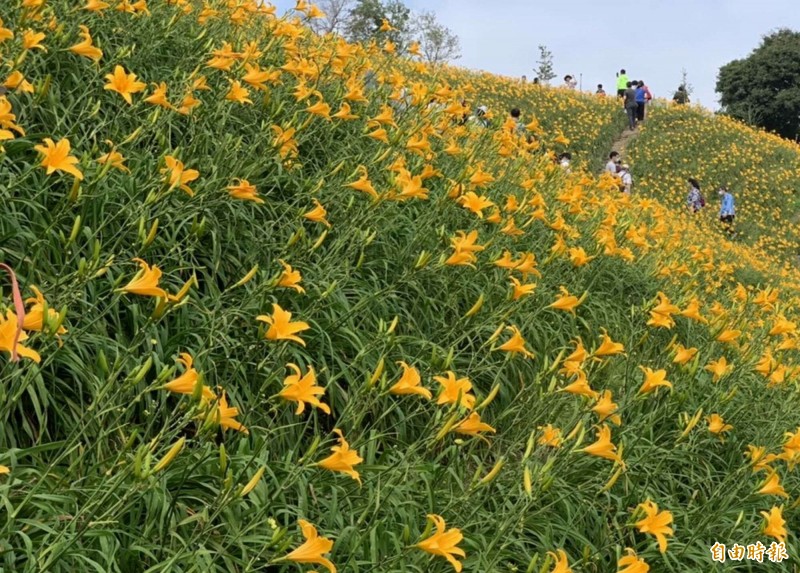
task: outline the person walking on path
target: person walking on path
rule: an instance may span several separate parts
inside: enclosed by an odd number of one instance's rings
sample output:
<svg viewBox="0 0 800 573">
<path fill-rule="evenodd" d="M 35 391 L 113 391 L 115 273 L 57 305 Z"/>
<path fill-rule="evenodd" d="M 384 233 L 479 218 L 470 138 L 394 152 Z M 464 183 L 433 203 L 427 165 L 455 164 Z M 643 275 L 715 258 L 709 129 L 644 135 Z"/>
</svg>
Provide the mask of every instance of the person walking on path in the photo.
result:
<svg viewBox="0 0 800 573">
<path fill-rule="evenodd" d="M 687 181 L 690 187 L 687 199 L 687 203 L 692 212 L 696 213 L 705 206 L 705 201 L 701 192 L 699 182 L 693 178 L 689 178 Z"/>
<path fill-rule="evenodd" d="M 642 122 L 645 120 L 645 111 L 647 105 L 652 98 L 652 95 L 643 81 L 637 81 L 636 86 L 637 116 L 637 121 Z"/>
<path fill-rule="evenodd" d="M 629 80 L 625 69 L 621 69 L 617 76 L 617 96 L 622 98 L 628 85 Z"/>
<path fill-rule="evenodd" d="M 724 186 L 719 189 L 718 193 L 721 199 L 720 219 L 729 235 L 733 235 L 733 224 L 735 217 L 735 207 L 733 195 Z"/>
<path fill-rule="evenodd" d="M 630 130 L 633 131 L 636 129 L 637 121 L 637 113 L 638 105 L 636 101 L 636 91 L 633 87 L 632 82 L 627 82 L 627 87 L 623 93 L 624 103 L 624 107 L 628 117 Z"/>
</svg>

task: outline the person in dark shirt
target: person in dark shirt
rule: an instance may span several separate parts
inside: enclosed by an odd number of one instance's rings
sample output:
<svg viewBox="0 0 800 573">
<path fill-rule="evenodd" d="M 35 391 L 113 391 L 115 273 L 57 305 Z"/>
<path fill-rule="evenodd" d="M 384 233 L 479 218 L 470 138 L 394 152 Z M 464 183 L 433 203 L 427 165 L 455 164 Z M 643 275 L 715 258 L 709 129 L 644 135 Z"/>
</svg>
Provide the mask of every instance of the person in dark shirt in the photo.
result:
<svg viewBox="0 0 800 573">
<path fill-rule="evenodd" d="M 623 95 L 624 101 L 624 106 L 628 117 L 630 130 L 633 131 L 636 129 L 637 121 L 637 113 L 638 105 L 636 99 L 636 89 L 633 88 L 633 83 L 629 81 Z"/>
<path fill-rule="evenodd" d="M 690 100 L 687 92 L 685 86 L 681 85 L 678 88 L 673 98 L 674 102 L 680 105 L 688 104 Z"/>
</svg>

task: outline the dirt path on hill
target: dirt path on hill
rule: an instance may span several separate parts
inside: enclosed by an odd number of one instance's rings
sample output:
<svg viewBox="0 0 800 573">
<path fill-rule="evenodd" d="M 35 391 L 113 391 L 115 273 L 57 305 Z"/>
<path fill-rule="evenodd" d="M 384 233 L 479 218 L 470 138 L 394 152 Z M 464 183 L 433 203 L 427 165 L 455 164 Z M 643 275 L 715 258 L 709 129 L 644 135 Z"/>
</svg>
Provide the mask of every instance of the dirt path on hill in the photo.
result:
<svg viewBox="0 0 800 573">
<path fill-rule="evenodd" d="M 612 143 L 611 150 L 619 153 L 624 163 L 627 161 L 626 150 L 630 143 L 636 139 L 639 134 L 639 130 L 632 131 L 627 128 L 625 128 L 618 138 Z"/>
</svg>

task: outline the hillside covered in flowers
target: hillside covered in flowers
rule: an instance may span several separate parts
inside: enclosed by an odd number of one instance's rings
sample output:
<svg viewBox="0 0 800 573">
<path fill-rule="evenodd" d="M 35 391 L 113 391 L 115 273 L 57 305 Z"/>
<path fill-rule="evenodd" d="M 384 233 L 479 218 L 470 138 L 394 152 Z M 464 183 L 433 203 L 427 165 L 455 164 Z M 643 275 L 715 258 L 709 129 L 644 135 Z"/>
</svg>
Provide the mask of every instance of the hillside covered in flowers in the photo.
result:
<svg viewBox="0 0 800 573">
<path fill-rule="evenodd" d="M 642 192 L 621 194 L 611 176 L 596 177 L 594 168 L 625 122 L 616 102 L 397 57 L 390 42 L 361 46 L 311 33 L 305 25 L 318 9 L 303 2 L 283 17 L 256 0 L 10 0 L 0 4 L 0 205 L 0 259 L 6 272 L 0 309 L 0 567 L 8 571 L 193 572 L 300 571 L 622 573 L 755 570 L 787 571 L 797 555 L 800 418 L 798 390 L 797 272 L 777 257 L 761 257 L 756 242 L 727 241 L 717 229 L 684 213 L 658 185 L 659 162 L 632 150 Z M 714 545 L 753 547 L 752 557 L 712 562 Z M 489 127 L 464 119 L 480 104 L 489 107 Z M 575 155 L 571 172 L 552 161 L 563 150 Z M 522 109 L 521 123 L 507 117 L 511 107 Z"/>
<path fill-rule="evenodd" d="M 638 189 L 641 193 L 656 197 L 676 210 L 685 209 L 687 184 L 686 177 L 693 177 L 698 180 L 711 207 L 696 217 L 709 230 L 719 227 L 715 220 L 719 210 L 718 188 L 725 185 L 734 195 L 740 222 L 737 226 L 737 244 L 753 247 L 750 251 L 759 259 L 768 259 L 773 268 L 798 268 L 800 252 L 798 246 L 800 238 L 800 145 L 760 130 L 752 129 L 723 116 L 713 116 L 705 110 L 680 106 L 655 107 L 632 149 L 630 159 L 634 169 L 640 174 Z"/>
</svg>

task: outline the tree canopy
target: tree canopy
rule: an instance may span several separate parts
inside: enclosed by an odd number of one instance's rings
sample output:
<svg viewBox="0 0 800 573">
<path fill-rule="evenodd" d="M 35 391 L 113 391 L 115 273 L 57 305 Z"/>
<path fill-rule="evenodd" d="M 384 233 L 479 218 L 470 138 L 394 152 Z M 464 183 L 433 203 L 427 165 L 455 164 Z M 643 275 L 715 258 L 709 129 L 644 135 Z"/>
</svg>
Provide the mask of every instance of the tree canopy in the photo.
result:
<svg viewBox="0 0 800 573">
<path fill-rule="evenodd" d="M 414 24 L 417 40 L 420 45 L 422 55 L 428 62 L 436 64 L 460 58 L 460 40 L 449 28 L 438 22 L 435 13 L 428 11 L 424 11 L 417 15 Z"/>
<path fill-rule="evenodd" d="M 379 0 L 359 0 L 350 12 L 346 28 L 348 38 L 352 41 L 366 43 L 379 36 L 395 44 L 399 51 L 404 51 L 411 37 L 412 17 L 411 10 L 399 0 L 390 0 L 386 3 Z M 391 29 L 383 32 L 381 30 L 384 21 L 390 23 Z"/>
<path fill-rule="evenodd" d="M 538 49 L 540 53 L 539 60 L 537 60 L 538 67 L 534 69 L 537 77 L 542 83 L 547 83 L 556 77 L 554 70 L 553 55 L 551 51 L 544 45 L 539 45 Z"/>
<path fill-rule="evenodd" d="M 800 33 L 787 29 L 782 29 L 764 37 L 761 45 L 745 58 L 732 61 L 720 69 L 715 90 L 721 95 L 720 101 L 724 112 L 731 116 L 776 133 L 787 138 L 796 139 L 800 133 Z"/>
</svg>

